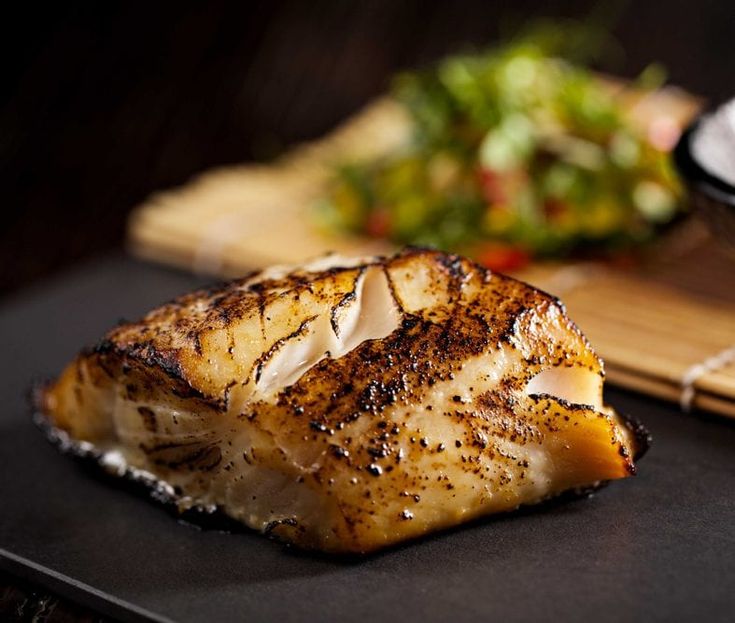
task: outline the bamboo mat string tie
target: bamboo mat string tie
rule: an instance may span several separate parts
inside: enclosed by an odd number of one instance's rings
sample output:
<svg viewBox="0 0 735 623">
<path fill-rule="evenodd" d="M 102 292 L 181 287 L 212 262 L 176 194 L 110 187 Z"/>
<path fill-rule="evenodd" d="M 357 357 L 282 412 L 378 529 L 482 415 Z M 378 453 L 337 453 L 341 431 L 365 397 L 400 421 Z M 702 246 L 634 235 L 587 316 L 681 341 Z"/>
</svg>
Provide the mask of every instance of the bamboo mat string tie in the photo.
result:
<svg viewBox="0 0 735 623">
<path fill-rule="evenodd" d="M 706 359 L 689 367 L 685 372 L 682 378 L 681 383 L 682 389 L 680 397 L 680 403 L 681 409 L 685 412 L 690 412 L 692 407 L 696 392 L 695 383 L 704 375 L 722 368 L 735 361 L 735 344 Z"/>
</svg>

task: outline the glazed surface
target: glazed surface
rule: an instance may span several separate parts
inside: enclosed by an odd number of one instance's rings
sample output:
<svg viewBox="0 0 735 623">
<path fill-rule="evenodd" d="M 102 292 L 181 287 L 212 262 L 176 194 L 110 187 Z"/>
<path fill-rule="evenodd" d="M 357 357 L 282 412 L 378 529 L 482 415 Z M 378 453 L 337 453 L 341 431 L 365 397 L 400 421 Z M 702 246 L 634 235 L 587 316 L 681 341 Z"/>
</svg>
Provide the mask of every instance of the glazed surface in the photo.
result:
<svg viewBox="0 0 735 623">
<path fill-rule="evenodd" d="M 488 271 L 460 257 L 430 251 L 409 250 L 390 258 L 349 259 L 329 258 L 297 269 L 275 268 L 214 288 L 191 293 L 153 311 L 141 320 L 116 327 L 94 348 L 82 353 L 44 393 L 42 408 L 54 425 L 125 464 L 150 473 L 176 490 L 181 506 L 215 506 L 249 526 L 306 547 L 335 552 L 366 552 L 481 516 L 534 503 L 568 490 L 633 474 L 636 445 L 628 428 L 602 402 L 603 369 L 600 361 L 557 299 L 515 280 Z"/>
</svg>

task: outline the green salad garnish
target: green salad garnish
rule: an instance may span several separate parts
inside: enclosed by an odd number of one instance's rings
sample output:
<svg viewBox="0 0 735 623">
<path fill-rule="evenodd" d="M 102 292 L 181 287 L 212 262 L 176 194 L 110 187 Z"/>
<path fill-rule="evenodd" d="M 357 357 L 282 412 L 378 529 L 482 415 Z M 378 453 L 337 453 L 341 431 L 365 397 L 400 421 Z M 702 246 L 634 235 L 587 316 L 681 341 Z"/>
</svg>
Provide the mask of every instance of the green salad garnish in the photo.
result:
<svg viewBox="0 0 735 623">
<path fill-rule="evenodd" d="M 340 162 L 320 211 L 322 221 L 334 229 L 383 237 L 401 244 L 419 244 L 472 255 L 495 268 L 512 268 L 534 257 L 561 257 L 576 254 L 609 254 L 647 242 L 682 209 L 681 192 L 665 152 L 653 145 L 626 115 L 623 105 L 595 73 L 563 57 L 547 37 L 526 36 L 484 53 L 448 57 L 430 70 L 401 75 L 395 80 L 392 95 L 409 110 L 414 138 L 400 150 L 368 162 Z"/>
</svg>

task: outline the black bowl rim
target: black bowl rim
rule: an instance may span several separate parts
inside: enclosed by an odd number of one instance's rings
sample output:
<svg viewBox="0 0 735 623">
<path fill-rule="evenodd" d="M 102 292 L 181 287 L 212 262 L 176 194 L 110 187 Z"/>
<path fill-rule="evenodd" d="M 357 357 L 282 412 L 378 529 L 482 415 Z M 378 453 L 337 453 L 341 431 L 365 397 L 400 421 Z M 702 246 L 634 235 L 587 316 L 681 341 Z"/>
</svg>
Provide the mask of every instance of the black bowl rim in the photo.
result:
<svg viewBox="0 0 735 623">
<path fill-rule="evenodd" d="M 681 175 L 688 184 L 717 200 L 735 207 L 735 187 L 730 184 L 706 171 L 696 160 L 691 152 L 691 140 L 703 120 L 711 115 L 706 114 L 697 118 L 682 134 L 673 152 L 675 165 Z"/>
</svg>

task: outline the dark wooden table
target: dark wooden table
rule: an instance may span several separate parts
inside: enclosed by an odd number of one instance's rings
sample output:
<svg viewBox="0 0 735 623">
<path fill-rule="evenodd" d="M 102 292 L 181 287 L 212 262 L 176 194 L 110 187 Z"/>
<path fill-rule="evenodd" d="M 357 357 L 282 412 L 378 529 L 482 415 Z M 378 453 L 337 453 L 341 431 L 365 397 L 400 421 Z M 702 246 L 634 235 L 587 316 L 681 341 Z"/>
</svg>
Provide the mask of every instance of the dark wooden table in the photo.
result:
<svg viewBox="0 0 735 623">
<path fill-rule="evenodd" d="M 66 599 L 61 598 L 45 589 L 19 579 L 6 573 L 0 572 L 0 620 L 7 621 L 27 621 L 37 623 L 60 623 L 64 622 L 93 623 L 110 622 L 114 620 L 96 614 L 87 608 L 78 605 Z"/>
</svg>

